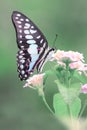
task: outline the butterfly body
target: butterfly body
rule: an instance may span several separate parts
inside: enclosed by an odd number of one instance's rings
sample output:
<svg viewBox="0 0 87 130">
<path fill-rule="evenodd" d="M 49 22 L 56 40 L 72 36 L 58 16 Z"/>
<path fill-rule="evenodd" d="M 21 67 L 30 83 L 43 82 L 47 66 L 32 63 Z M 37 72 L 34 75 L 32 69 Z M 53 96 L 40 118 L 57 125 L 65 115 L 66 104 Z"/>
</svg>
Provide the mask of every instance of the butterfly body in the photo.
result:
<svg viewBox="0 0 87 130">
<path fill-rule="evenodd" d="M 12 15 L 12 21 L 14 25 L 16 32 L 17 43 L 19 50 L 17 54 L 17 60 L 19 76 L 21 80 L 26 80 L 33 72 L 36 67 L 37 69 L 38 73 L 39 72 L 41 71 L 44 64 L 48 59 L 49 61 L 51 57 L 54 52 L 54 48 L 49 48 L 47 41 L 44 35 L 43 34 L 33 22 L 23 14 L 17 11 L 14 11 Z"/>
</svg>

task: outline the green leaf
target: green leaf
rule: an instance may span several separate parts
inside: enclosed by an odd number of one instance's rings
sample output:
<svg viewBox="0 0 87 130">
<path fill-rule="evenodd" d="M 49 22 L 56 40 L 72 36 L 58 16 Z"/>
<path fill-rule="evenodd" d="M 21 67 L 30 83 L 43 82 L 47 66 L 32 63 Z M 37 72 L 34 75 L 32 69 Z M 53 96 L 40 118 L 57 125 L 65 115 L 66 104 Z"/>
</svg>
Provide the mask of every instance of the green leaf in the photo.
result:
<svg viewBox="0 0 87 130">
<path fill-rule="evenodd" d="M 64 101 L 61 95 L 59 94 L 55 94 L 53 100 L 53 105 L 55 112 L 56 115 L 59 116 L 64 116 L 68 114 L 67 107 L 67 106 Z"/>
<path fill-rule="evenodd" d="M 72 115 L 74 117 L 78 117 L 79 111 L 80 113 L 81 106 L 81 102 L 79 98 L 77 98 L 71 103 L 73 104 L 68 104 L 64 102 L 66 101 L 64 101 L 62 96 L 60 95 L 62 94 L 55 94 L 53 100 L 53 106 L 55 111 L 55 115 L 59 117 L 63 117 L 68 116 L 68 117 Z"/>
<path fill-rule="evenodd" d="M 62 96 L 64 101 L 68 104 L 72 103 L 78 96 L 80 93 L 80 83 L 79 82 L 71 84 L 72 85 L 68 88 L 65 84 L 61 84 L 59 80 L 55 80 L 55 82 L 57 85 L 59 91 Z"/>
<path fill-rule="evenodd" d="M 72 115 L 72 116 L 77 117 L 78 117 L 79 113 L 81 109 L 81 102 L 80 98 L 76 98 L 74 102 L 73 100 L 73 102 L 70 106 L 71 111 Z"/>
</svg>

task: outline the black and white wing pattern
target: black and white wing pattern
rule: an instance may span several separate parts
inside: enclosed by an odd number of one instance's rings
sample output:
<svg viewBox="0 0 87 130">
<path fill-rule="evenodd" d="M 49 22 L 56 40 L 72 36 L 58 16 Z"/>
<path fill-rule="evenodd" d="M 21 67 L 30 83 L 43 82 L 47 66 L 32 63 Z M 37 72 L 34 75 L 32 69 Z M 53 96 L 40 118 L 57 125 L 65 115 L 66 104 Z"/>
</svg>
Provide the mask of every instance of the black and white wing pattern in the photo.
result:
<svg viewBox="0 0 87 130">
<path fill-rule="evenodd" d="M 38 72 L 40 72 L 41 71 L 44 64 L 47 60 L 49 60 L 54 52 L 54 49 L 53 48 L 49 48 L 48 45 L 47 41 L 44 35 L 43 34 L 33 22 L 23 14 L 17 11 L 14 11 L 12 14 L 12 21 L 14 25 L 16 33 L 17 44 L 19 49 L 18 53 L 17 54 L 17 61 L 19 76 L 21 80 L 26 80 L 34 70 L 35 66 L 36 67 Z"/>
</svg>

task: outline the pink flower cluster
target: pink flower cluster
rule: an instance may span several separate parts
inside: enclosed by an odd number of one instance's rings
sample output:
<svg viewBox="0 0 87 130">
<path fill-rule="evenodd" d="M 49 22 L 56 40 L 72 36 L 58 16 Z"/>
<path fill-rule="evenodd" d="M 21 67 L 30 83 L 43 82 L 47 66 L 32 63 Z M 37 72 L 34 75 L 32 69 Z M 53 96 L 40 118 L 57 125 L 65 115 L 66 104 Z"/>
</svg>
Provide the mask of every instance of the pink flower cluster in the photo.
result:
<svg viewBox="0 0 87 130">
<path fill-rule="evenodd" d="M 68 59 L 72 62 L 69 64 L 69 66 L 71 69 L 76 69 L 80 71 L 86 71 L 87 69 L 87 64 L 84 64 L 84 58 L 82 53 L 72 51 L 68 51 L 64 52 L 66 51 L 57 50 L 57 52 L 53 55 L 53 59 L 57 60 L 58 64 L 65 66 L 67 65 L 63 62 L 64 59 Z"/>
<path fill-rule="evenodd" d="M 81 90 L 82 93 L 87 94 L 87 84 L 83 84 L 85 85 L 82 85 Z"/>
<path fill-rule="evenodd" d="M 78 52 L 70 51 L 68 51 L 64 52 L 66 51 L 57 50 L 57 51 L 53 56 L 56 60 L 60 61 L 65 58 L 69 58 L 70 60 L 74 62 L 75 61 L 83 61 L 84 63 L 84 59 L 83 54 L 82 54 Z"/>
<path fill-rule="evenodd" d="M 43 86 L 43 78 L 45 74 L 45 73 L 41 74 L 38 74 L 33 76 L 26 80 L 28 82 L 22 87 L 26 88 L 24 87 L 30 87 L 35 89 L 35 87 L 39 86 Z"/>
</svg>

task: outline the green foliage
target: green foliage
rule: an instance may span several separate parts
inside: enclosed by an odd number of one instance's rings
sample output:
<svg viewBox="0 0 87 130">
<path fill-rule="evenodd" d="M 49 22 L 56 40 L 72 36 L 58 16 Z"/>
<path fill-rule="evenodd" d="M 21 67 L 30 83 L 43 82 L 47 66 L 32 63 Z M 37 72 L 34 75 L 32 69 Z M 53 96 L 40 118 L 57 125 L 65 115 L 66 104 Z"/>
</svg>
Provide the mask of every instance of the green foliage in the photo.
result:
<svg viewBox="0 0 87 130">
<path fill-rule="evenodd" d="M 87 19 L 87 1 L 85 0 L 81 1 L 77 0 L 68 0 L 64 1 L 58 0 L 52 0 L 54 1 L 46 0 L 43 1 L 39 0 L 14 0 L 5 0 L 7 1 L 1 0 L 0 3 L 0 129 L 7 130 L 5 129 L 12 130 L 28 130 L 26 129 L 35 130 L 49 130 L 47 129 L 54 130 L 62 130 L 62 128 L 58 127 L 61 125 L 52 117 L 44 106 L 43 102 L 39 99 L 38 98 L 37 94 L 32 90 L 27 88 L 28 89 L 23 89 L 22 87 L 24 83 L 19 80 L 17 71 L 16 60 L 17 47 L 14 29 L 11 20 L 11 15 L 14 9 L 22 12 L 26 14 L 28 16 L 35 22 L 45 35 L 47 38 L 50 46 L 54 45 L 53 44 L 53 40 L 55 36 L 56 33 L 58 33 L 58 38 L 56 46 L 56 48 L 68 50 L 78 50 L 83 53 L 87 55 L 87 25 L 86 27 Z M 48 86 L 54 87 L 50 84 L 50 80 L 48 78 Z M 85 111 L 85 116 L 87 113 L 87 111 Z"/>
<path fill-rule="evenodd" d="M 80 83 L 76 83 L 72 84 L 70 88 L 69 88 L 66 86 L 62 84 L 57 80 L 55 81 L 58 87 L 59 91 L 60 92 L 62 96 L 64 101 L 69 104 L 73 102 L 78 96 L 80 92 Z"/>
<path fill-rule="evenodd" d="M 66 104 L 62 96 L 60 95 L 62 94 L 55 94 L 53 100 L 53 104 L 55 112 L 55 115 L 59 117 L 62 117 L 67 116 L 65 117 L 69 116 L 67 117 L 73 116 L 74 117 L 78 117 L 79 111 L 80 113 L 81 105 L 81 100 L 78 98 L 77 98 L 70 104 Z"/>
</svg>

